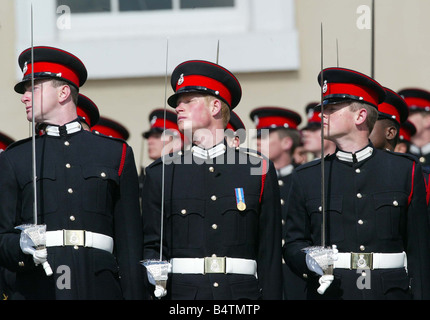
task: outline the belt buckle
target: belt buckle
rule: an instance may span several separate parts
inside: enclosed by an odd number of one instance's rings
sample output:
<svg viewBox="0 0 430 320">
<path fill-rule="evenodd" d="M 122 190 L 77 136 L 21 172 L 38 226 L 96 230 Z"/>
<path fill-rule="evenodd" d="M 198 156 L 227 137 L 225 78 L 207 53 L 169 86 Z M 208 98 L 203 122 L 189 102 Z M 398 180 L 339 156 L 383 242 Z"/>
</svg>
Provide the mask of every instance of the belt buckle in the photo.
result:
<svg viewBox="0 0 430 320">
<path fill-rule="evenodd" d="M 352 253 L 351 251 L 351 269 L 373 269 L 373 253 Z"/>
<path fill-rule="evenodd" d="M 63 245 L 66 246 L 85 246 L 85 231 L 83 230 L 64 230 L 63 228 Z"/>
<path fill-rule="evenodd" d="M 226 258 L 224 257 L 205 257 L 204 260 L 204 274 L 209 273 L 225 273 L 226 271 Z"/>
</svg>

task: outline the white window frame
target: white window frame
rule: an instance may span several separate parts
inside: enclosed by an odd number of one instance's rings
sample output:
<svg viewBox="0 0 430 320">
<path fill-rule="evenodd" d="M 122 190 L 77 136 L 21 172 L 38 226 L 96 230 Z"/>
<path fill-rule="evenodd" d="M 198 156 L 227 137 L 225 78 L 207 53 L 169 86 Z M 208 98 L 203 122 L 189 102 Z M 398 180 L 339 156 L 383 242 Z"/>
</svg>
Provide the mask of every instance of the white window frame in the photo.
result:
<svg viewBox="0 0 430 320">
<path fill-rule="evenodd" d="M 33 30 L 34 45 L 48 45 L 62 48 L 75 54 L 86 64 L 89 74 L 89 79 L 101 79 L 160 76 L 166 73 L 166 60 L 169 74 L 178 63 L 191 59 L 202 59 L 215 62 L 219 58 L 219 63 L 233 72 L 257 72 L 297 70 L 299 66 L 298 38 L 295 23 L 295 13 L 294 0 L 236 0 L 236 8 L 227 8 L 183 10 L 178 14 L 172 10 L 75 14 L 70 16 L 70 28 L 58 28 L 57 23 L 66 12 L 57 11 L 56 0 L 33 1 L 29 0 L 16 0 L 17 55 L 31 44 L 30 6 L 33 2 Z M 21 76 L 19 68 L 16 72 Z"/>
</svg>

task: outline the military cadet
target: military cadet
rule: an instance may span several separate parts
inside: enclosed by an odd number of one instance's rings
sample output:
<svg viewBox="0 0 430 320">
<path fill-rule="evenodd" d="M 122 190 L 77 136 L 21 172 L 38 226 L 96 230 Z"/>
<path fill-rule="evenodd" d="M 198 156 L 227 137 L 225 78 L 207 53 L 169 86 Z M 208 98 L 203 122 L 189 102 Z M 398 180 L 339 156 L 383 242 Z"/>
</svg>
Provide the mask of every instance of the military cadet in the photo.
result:
<svg viewBox="0 0 430 320">
<path fill-rule="evenodd" d="M 408 119 L 413 123 L 416 128 L 416 133 L 411 139 L 412 143 L 410 147 L 410 153 L 416 155 L 419 159 L 421 165 L 427 169 L 430 169 L 430 92 L 426 90 L 418 88 L 408 88 L 398 91 L 398 94 L 402 96 L 406 102 L 409 108 L 409 115 Z"/>
<path fill-rule="evenodd" d="M 236 77 L 224 67 L 207 61 L 191 60 L 179 64 L 172 73 L 171 82 L 174 93 L 167 101 L 177 111 L 179 130 L 192 138 L 192 149 L 177 153 L 175 158 L 157 160 L 147 167 L 143 191 L 144 259 L 160 259 L 160 240 L 162 186 L 164 185 L 163 259 L 170 261 L 171 269 L 167 286 L 167 298 L 174 299 L 218 300 L 245 299 L 281 299 L 281 220 L 279 191 L 273 163 L 249 149 L 231 148 L 226 142 L 224 132 L 230 117 L 230 111 L 237 106 L 241 98 L 241 87 Z M 166 174 L 163 181 L 163 167 Z"/>
<path fill-rule="evenodd" d="M 238 115 L 234 111 L 230 111 L 230 119 L 228 123 L 225 131 L 227 142 L 228 143 L 230 147 L 238 147 L 243 143 L 245 142 L 246 138 L 246 129 L 244 124 Z"/>
<path fill-rule="evenodd" d="M 408 107 L 403 98 L 395 92 L 388 88 L 384 88 L 386 95 L 384 102 L 378 105 L 378 118 L 369 136 L 369 138 L 375 148 L 385 150 L 394 151 L 396 145 L 399 137 L 400 127 L 407 119 L 409 114 Z"/>
<path fill-rule="evenodd" d="M 96 104 L 89 98 L 81 93 L 80 92 L 78 96 L 77 109 L 77 114 L 80 120 L 81 120 L 81 124 L 85 130 L 91 131 L 91 128 L 96 125 L 100 118 L 99 110 Z"/>
<path fill-rule="evenodd" d="M 83 129 L 76 111 L 79 87 L 87 80 L 87 70 L 81 60 L 69 52 L 53 47 L 38 46 L 23 51 L 19 57 L 19 64 L 24 74 L 22 81 L 15 85 L 15 91 L 22 94 L 21 100 L 25 105 L 28 120 L 47 124 L 45 134 L 35 137 L 37 212 L 37 224 L 46 225 L 46 246 L 46 250 L 33 250 L 22 240 L 16 226 L 26 224 L 34 224 L 33 212 L 34 198 L 32 166 L 32 138 L 26 139 L 13 143 L 0 155 L 0 265 L 16 273 L 16 290 L 13 298 L 26 299 L 138 299 L 143 297 L 141 260 L 143 251 L 142 231 L 139 202 L 137 173 L 132 149 L 122 140 L 95 134 Z M 48 261 L 54 274 L 48 276 L 42 267 Z M 34 98 L 30 80 L 34 69 Z"/>
<path fill-rule="evenodd" d="M 322 86 L 323 100 L 324 136 L 337 144 L 336 154 L 324 157 L 324 189 L 320 188 L 322 160 L 316 160 L 297 168 L 293 174 L 288 202 L 284 256 L 287 262 L 297 274 L 308 279 L 308 299 L 430 299 L 429 223 L 426 213 L 425 190 L 421 167 L 414 158 L 404 154 L 392 153 L 374 148 L 368 137 L 377 118 L 377 107 L 385 99 L 385 92 L 382 86 L 371 78 L 359 72 L 343 68 L 326 68 L 322 73 L 324 82 Z M 310 246 L 320 246 L 324 243 L 331 248 L 334 262 L 332 276 L 329 270 L 304 250 Z M 321 274 L 330 285 L 325 292 L 317 293 Z M 323 189 L 325 201 L 321 201 Z M 324 212 L 324 234 L 322 232 Z M 326 263 L 331 264 L 330 259 L 325 259 Z M 322 80 L 319 73 L 318 84 Z M 324 267 L 327 274 L 322 273 Z"/>
<path fill-rule="evenodd" d="M 268 157 L 274 164 L 277 174 L 278 184 L 280 191 L 280 200 L 282 211 L 282 225 L 285 229 L 286 207 L 286 201 L 290 185 L 291 174 L 294 169 L 293 156 L 294 149 L 299 145 L 300 137 L 298 126 L 301 122 L 301 116 L 296 112 L 286 108 L 265 106 L 256 108 L 250 112 L 250 117 L 256 126 L 257 134 L 257 150 Z M 294 299 L 296 300 L 305 298 L 305 281 L 293 274 L 282 258 L 283 282 L 283 299 L 289 300 Z"/>
<path fill-rule="evenodd" d="M 142 134 L 143 138 L 147 140 L 147 150 L 148 156 L 151 160 L 155 160 L 161 157 L 163 148 L 166 150 L 166 154 L 181 150 L 183 145 L 183 138 L 178 129 L 176 113 L 168 110 L 160 109 L 155 109 L 149 114 L 150 129 Z M 167 138 L 163 141 L 163 131 Z M 164 113 L 165 115 L 165 121 L 164 118 Z"/>
<path fill-rule="evenodd" d="M 320 111 L 314 108 L 319 104 L 315 102 L 312 102 L 306 105 L 305 109 L 307 120 L 306 126 L 301 129 L 302 139 L 304 148 L 307 152 L 311 154 L 311 159 L 317 159 L 321 157 L 322 148 L 321 139 L 321 122 Z M 326 139 L 324 141 L 324 155 L 333 154 L 336 148 L 335 144 L 331 141 Z"/>
</svg>

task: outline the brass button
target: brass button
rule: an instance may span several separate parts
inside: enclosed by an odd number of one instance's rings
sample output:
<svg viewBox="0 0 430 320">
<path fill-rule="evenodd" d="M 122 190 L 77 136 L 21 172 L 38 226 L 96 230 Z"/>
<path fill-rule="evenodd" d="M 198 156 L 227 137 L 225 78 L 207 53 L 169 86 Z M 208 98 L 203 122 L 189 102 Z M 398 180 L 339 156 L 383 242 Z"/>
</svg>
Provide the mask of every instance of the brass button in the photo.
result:
<svg viewBox="0 0 430 320">
<path fill-rule="evenodd" d="M 358 167 L 355 171 L 356 173 L 360 173 L 361 171 Z"/>
<path fill-rule="evenodd" d="M 283 186 L 284 184 L 285 183 L 281 180 L 278 180 L 278 184 L 279 186 Z"/>
<path fill-rule="evenodd" d="M 75 217 L 73 215 L 68 218 L 72 221 L 75 221 Z"/>
<path fill-rule="evenodd" d="M 220 285 L 216 282 L 214 282 L 213 285 L 214 287 L 218 287 Z"/>
<path fill-rule="evenodd" d="M 358 224 L 362 225 L 364 223 L 363 220 L 359 219 L 361 220 L 358 220 Z"/>
<path fill-rule="evenodd" d="M 103 172 L 99 175 L 101 175 L 101 177 L 105 178 L 106 177 L 106 173 L 104 172 Z"/>
<path fill-rule="evenodd" d="M 282 205 L 286 204 L 285 203 L 284 199 L 280 199 L 281 206 Z"/>
<path fill-rule="evenodd" d="M 361 193 L 357 193 L 357 198 L 361 199 L 362 198 L 362 194 Z"/>
<path fill-rule="evenodd" d="M 364 245 L 360 245 L 360 247 L 359 247 L 361 251 L 364 251 L 365 250 L 365 246 Z"/>
<path fill-rule="evenodd" d="M 68 191 L 68 193 L 72 194 L 73 193 L 73 189 L 71 188 L 69 188 Z"/>
<path fill-rule="evenodd" d="M 181 214 L 186 214 L 187 213 L 186 209 L 182 209 L 181 212 Z"/>
<path fill-rule="evenodd" d="M 209 166 L 209 170 L 210 172 L 214 172 L 214 167 L 211 166 L 210 168 Z"/>
<path fill-rule="evenodd" d="M 65 166 L 67 167 L 65 168 L 71 168 L 71 166 L 68 162 Z"/>
<path fill-rule="evenodd" d="M 216 225 L 218 224 L 213 224 L 212 227 L 212 229 L 216 230 L 218 226 Z"/>
<path fill-rule="evenodd" d="M 218 198 L 214 195 L 212 195 L 211 198 L 211 200 L 216 201 L 217 199 Z"/>
<path fill-rule="evenodd" d="M 399 205 L 397 201 L 395 200 L 394 199 L 393 204 L 394 206 L 398 206 Z"/>
<path fill-rule="evenodd" d="M 64 144 L 65 146 L 69 146 L 71 144 L 67 141 L 65 141 Z"/>
</svg>

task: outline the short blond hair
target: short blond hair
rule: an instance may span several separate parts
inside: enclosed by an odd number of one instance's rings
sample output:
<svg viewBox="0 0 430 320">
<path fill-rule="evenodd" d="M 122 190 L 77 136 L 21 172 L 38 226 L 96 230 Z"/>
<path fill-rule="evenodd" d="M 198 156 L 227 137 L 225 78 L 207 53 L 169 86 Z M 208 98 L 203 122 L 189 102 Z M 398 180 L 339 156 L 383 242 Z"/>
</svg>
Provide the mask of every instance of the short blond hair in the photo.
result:
<svg viewBox="0 0 430 320">
<path fill-rule="evenodd" d="M 221 112 L 223 123 L 223 127 L 226 128 L 228 123 L 230 120 L 230 109 L 228 105 L 222 100 L 218 98 L 211 95 L 206 95 L 205 98 L 208 103 L 212 102 L 214 99 L 218 99 L 221 103 Z"/>
<path fill-rule="evenodd" d="M 52 79 L 51 81 L 53 87 L 57 88 L 61 86 L 66 85 L 70 87 L 72 100 L 75 105 L 77 106 L 79 93 L 78 89 L 74 86 L 65 81 L 56 79 Z"/>
<path fill-rule="evenodd" d="M 378 111 L 375 107 L 368 104 L 355 101 L 349 105 L 350 111 L 354 112 L 357 111 L 362 108 L 366 109 L 367 113 L 366 124 L 369 130 L 369 134 L 373 129 L 375 124 L 378 118 Z"/>
</svg>

